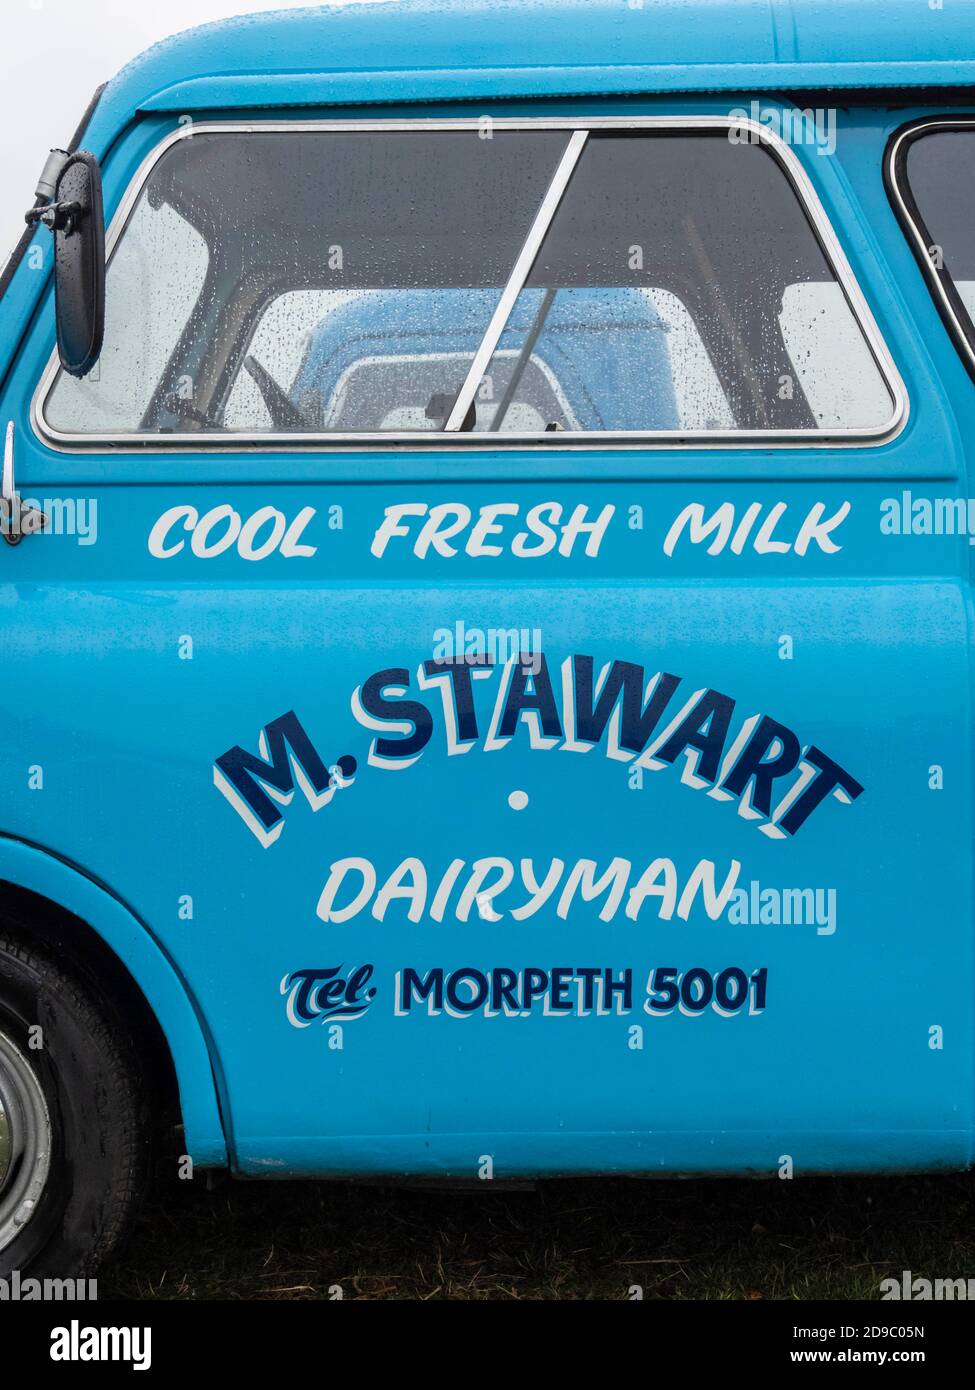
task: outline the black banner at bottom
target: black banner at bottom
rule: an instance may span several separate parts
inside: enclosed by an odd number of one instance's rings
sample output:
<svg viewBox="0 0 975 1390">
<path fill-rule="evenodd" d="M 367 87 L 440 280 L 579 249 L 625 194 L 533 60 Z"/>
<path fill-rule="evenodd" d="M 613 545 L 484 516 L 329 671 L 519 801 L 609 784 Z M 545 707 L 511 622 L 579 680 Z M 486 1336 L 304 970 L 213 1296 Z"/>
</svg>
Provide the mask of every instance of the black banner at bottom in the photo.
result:
<svg viewBox="0 0 975 1390">
<path fill-rule="evenodd" d="M 491 1309 L 478 1306 L 471 1324 L 456 1307 L 439 1315 L 412 1307 L 405 1342 L 375 1337 L 387 1324 L 388 1310 L 366 1300 L 211 1302 L 0 1303 L 0 1365 L 16 1363 L 19 1375 L 48 1368 L 67 1377 L 79 1371 L 179 1376 L 196 1369 L 253 1377 L 264 1372 L 332 1380 L 346 1369 L 360 1373 L 365 1362 L 374 1378 L 382 1364 L 375 1354 L 386 1348 L 396 1375 L 401 1372 L 422 1328 L 468 1330 L 479 1339 L 468 1363 L 454 1362 L 451 1380 L 475 1368 L 481 1382 L 529 1372 L 527 1336 L 546 1336 L 544 1364 L 549 1375 L 575 1346 L 586 1343 L 598 1355 L 634 1352 L 653 1376 L 670 1367 L 681 1372 L 785 1371 L 793 1367 L 870 1366 L 940 1369 L 958 1364 L 971 1339 L 970 1303 L 962 1299 L 943 1302 L 903 1301 L 853 1303 L 634 1301 L 623 1307 L 604 1304 L 588 1325 L 590 1303 L 509 1301 Z M 501 1328 L 516 1327 L 520 1341 L 509 1344 Z"/>
</svg>

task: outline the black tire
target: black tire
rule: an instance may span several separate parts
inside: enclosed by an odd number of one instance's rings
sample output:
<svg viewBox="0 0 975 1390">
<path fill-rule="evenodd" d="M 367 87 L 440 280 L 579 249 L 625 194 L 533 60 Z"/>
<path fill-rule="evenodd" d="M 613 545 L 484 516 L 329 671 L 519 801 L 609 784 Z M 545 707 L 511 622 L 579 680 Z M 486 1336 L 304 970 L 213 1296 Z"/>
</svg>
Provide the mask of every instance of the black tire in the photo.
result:
<svg viewBox="0 0 975 1390">
<path fill-rule="evenodd" d="M 28 933 L 0 923 L 0 1031 L 28 1065 L 46 1103 L 52 1139 L 46 1179 L 28 1221 L 0 1247 L 0 1277 L 9 1279 L 13 1270 L 34 1277 L 90 1277 L 123 1237 L 138 1208 L 148 1168 L 149 1129 L 143 1101 L 137 1050 L 121 1018 L 78 969 L 57 962 L 49 950 L 31 942 Z M 30 1030 L 39 1025 L 42 1031 L 42 1047 Z M 13 1177 L 6 1173 L 8 1192 Z"/>
</svg>

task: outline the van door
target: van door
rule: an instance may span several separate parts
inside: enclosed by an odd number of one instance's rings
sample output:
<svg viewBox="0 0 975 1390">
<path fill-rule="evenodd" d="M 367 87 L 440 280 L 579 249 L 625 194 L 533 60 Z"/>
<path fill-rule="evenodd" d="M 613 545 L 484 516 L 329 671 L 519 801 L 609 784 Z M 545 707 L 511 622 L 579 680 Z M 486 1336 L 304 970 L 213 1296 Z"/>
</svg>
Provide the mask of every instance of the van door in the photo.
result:
<svg viewBox="0 0 975 1390">
<path fill-rule="evenodd" d="M 712 114 L 586 120 L 224 124 L 171 134 L 113 227 L 106 344 L 97 377 L 75 382 L 50 368 L 26 417 L 50 338 L 48 310 L 4 399 L 38 506 L 97 517 L 97 536 L 42 535 L 5 554 L 8 666 L 2 701 L 16 760 L 5 787 L 4 828 L 80 865 L 133 907 L 176 964 L 208 1027 L 238 1168 L 251 1173 L 440 1172 L 482 1176 L 580 1171 L 820 1170 L 963 1163 L 970 1152 L 972 1079 L 968 593 L 957 545 L 911 554 L 888 545 L 877 524 L 882 500 L 932 467 L 957 471 L 956 442 L 936 409 L 908 426 L 904 384 L 829 222 L 856 218 L 836 171 L 804 167 L 768 130 Z M 929 368 L 887 302 L 881 317 L 918 381 Z M 885 288 L 877 265 L 866 267 L 875 303 Z"/>
</svg>

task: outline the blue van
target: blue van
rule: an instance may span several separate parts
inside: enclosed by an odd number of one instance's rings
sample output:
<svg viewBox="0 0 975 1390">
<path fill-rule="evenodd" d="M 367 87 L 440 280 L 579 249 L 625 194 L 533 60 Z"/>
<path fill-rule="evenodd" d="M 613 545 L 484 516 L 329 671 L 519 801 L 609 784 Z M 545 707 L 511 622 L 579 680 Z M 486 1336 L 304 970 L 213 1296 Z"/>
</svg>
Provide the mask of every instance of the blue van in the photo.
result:
<svg viewBox="0 0 975 1390">
<path fill-rule="evenodd" d="M 975 1145 L 973 626 L 975 419 L 975 8 L 969 0 L 814 0 L 391 2 L 266 15 L 197 29 L 152 49 L 98 92 L 69 150 L 52 152 L 0 288 L 2 715 L 6 733 L 0 796 L 0 1271 L 89 1272 L 114 1249 L 137 1204 L 154 1138 L 176 1129 L 180 1177 L 219 1167 L 244 1177 L 418 1177 L 495 1181 L 579 1174 L 809 1174 L 966 1169 Z"/>
</svg>

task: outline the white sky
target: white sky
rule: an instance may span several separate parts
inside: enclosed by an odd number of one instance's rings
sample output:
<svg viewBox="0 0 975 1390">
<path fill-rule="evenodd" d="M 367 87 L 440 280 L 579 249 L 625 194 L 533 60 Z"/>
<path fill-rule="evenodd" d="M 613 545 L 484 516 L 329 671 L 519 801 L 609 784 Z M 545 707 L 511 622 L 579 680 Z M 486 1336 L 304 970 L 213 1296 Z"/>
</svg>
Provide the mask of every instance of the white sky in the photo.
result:
<svg viewBox="0 0 975 1390">
<path fill-rule="evenodd" d="M 306 7 L 310 0 L 0 0 L 0 126 L 5 132 L 0 159 L 0 266 L 22 232 L 24 212 L 34 203 L 34 189 L 49 148 L 65 146 L 97 86 L 115 74 L 127 61 L 158 40 L 188 27 L 238 14 Z"/>
</svg>

